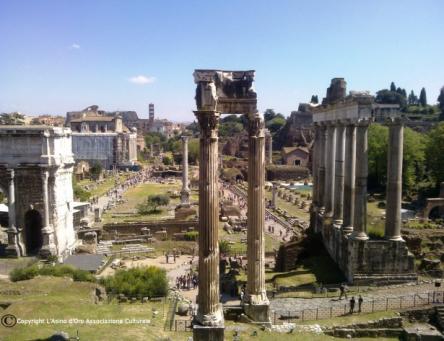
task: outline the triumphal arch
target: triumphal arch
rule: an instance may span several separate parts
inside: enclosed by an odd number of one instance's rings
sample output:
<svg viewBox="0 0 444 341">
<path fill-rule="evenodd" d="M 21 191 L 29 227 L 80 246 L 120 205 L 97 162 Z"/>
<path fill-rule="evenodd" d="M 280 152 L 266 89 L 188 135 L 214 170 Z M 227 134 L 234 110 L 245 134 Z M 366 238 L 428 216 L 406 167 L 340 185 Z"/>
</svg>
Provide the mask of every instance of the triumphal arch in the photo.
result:
<svg viewBox="0 0 444 341">
<path fill-rule="evenodd" d="M 224 321 L 222 307 L 219 301 L 219 249 L 218 224 L 219 218 L 218 125 L 221 114 L 242 114 L 247 116 L 249 121 L 248 129 L 249 143 L 248 189 L 247 284 L 243 303 L 245 314 L 255 322 L 269 322 L 269 302 L 265 290 L 264 243 L 265 205 L 264 196 L 265 166 L 265 129 L 263 117 L 257 110 L 257 96 L 253 86 L 255 71 L 194 70 L 194 80 L 197 85 L 195 98 L 197 107 L 195 114 L 200 127 L 199 182 L 199 282 L 197 302 L 198 308 L 193 331 L 195 340 L 224 340 Z"/>
<path fill-rule="evenodd" d="M 9 225 L 7 231 L 8 236 L 7 255 L 15 257 L 38 254 L 45 257 L 52 255 L 63 257 L 70 253 L 76 241 L 73 226 L 73 200 L 72 177 L 74 161 L 72 153 L 70 129 L 59 127 L 37 126 L 0 126 L 0 188 L 8 199 L 8 215 Z"/>
</svg>

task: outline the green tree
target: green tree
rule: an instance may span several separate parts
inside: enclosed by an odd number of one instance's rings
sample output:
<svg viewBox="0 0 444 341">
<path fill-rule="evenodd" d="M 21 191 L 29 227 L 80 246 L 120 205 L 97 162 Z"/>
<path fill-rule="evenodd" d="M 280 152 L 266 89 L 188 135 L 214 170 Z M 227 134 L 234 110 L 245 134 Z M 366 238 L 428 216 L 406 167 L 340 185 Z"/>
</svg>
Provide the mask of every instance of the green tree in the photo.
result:
<svg viewBox="0 0 444 341">
<path fill-rule="evenodd" d="M 424 179 L 425 171 L 424 166 L 426 142 L 423 135 L 408 128 L 404 128 L 403 168 L 403 177 L 402 181 L 404 191 L 409 193 L 417 191 L 419 182 Z M 378 124 L 372 124 L 369 129 L 368 142 L 368 151 L 369 187 L 380 190 L 385 189 L 387 174 L 387 160 L 388 138 L 388 127 Z"/>
<path fill-rule="evenodd" d="M 423 87 L 420 92 L 419 103 L 423 106 L 425 107 L 427 105 L 427 101 L 426 92 L 425 88 Z"/>
<path fill-rule="evenodd" d="M 274 110 L 272 109 L 266 109 L 264 113 L 264 121 L 266 122 L 270 121 L 277 116 L 276 115 L 276 114 Z"/>
<path fill-rule="evenodd" d="M 154 195 L 149 195 L 146 200 L 146 201 L 138 205 L 137 206 L 138 213 L 142 215 L 151 214 L 159 212 L 159 207 L 162 206 L 166 206 L 170 203 L 170 199 L 167 195 L 161 194 L 156 194 Z"/>
<path fill-rule="evenodd" d="M 395 83 L 393 82 L 391 82 L 390 87 L 390 91 L 392 92 L 396 92 L 397 89 Z"/>
<path fill-rule="evenodd" d="M 100 279 L 100 283 L 105 286 L 107 292 L 115 294 L 123 294 L 129 297 L 155 297 L 166 296 L 168 289 L 168 280 L 165 270 L 154 266 L 150 266 L 146 267 L 140 267 L 123 270 L 119 270 L 112 276 Z"/>
<path fill-rule="evenodd" d="M 189 163 L 194 164 L 196 164 L 199 156 L 199 139 L 195 138 L 196 139 L 190 139 L 188 143 L 188 155 Z"/>
<path fill-rule="evenodd" d="M 439 184 L 444 181 L 444 155 L 443 151 L 444 141 L 444 122 L 441 122 L 436 126 L 429 132 L 426 147 L 426 163 L 428 168 L 436 183 Z"/>
<path fill-rule="evenodd" d="M 161 144 L 167 141 L 166 137 L 161 133 L 159 132 L 150 132 L 145 135 L 145 142 L 147 146 L 150 146 L 152 144 Z"/>
<path fill-rule="evenodd" d="M 220 254 L 229 254 L 231 250 L 231 246 L 227 240 L 220 240 L 219 243 L 219 248 Z"/>
<path fill-rule="evenodd" d="M 415 95 L 413 90 L 411 90 L 411 92 L 408 97 L 408 104 L 411 105 L 417 105 L 418 103 L 418 97 Z"/>
<path fill-rule="evenodd" d="M 266 126 L 270 131 L 273 134 L 277 133 L 286 123 L 286 119 L 284 118 L 282 114 L 278 114 L 271 120 L 266 122 Z"/>
<path fill-rule="evenodd" d="M 440 116 L 440 120 L 444 120 L 444 88 L 443 86 L 440 90 L 440 93 L 437 100 L 438 100 L 438 105 L 441 112 Z"/>
<path fill-rule="evenodd" d="M 102 171 L 102 165 L 100 163 L 96 162 L 90 169 L 90 171 L 89 171 L 93 179 L 97 179 L 99 178 Z"/>
<path fill-rule="evenodd" d="M 387 168 L 387 151 L 388 135 L 388 131 L 387 127 L 379 124 L 373 124 L 369 126 L 368 139 L 368 176 L 369 186 L 375 188 L 383 188 L 386 182 Z"/>
<path fill-rule="evenodd" d="M 163 156 L 163 157 L 162 161 L 164 165 L 168 166 L 173 164 L 173 160 L 170 156 L 167 155 Z"/>
<path fill-rule="evenodd" d="M 406 107 L 407 102 L 405 97 L 401 94 L 395 91 L 395 92 L 387 90 L 388 89 L 384 89 L 377 92 L 376 95 L 375 101 L 378 103 L 393 104 L 399 104 L 402 109 Z"/>
</svg>

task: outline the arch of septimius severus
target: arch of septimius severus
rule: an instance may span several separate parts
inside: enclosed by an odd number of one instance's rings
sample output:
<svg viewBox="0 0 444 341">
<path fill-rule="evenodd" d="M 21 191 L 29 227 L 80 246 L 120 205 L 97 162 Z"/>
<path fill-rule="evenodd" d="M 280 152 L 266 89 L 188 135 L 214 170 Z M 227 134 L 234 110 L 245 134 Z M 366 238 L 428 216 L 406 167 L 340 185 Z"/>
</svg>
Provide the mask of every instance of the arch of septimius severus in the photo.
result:
<svg viewBox="0 0 444 341">
<path fill-rule="evenodd" d="M 265 290 L 264 243 L 265 203 L 264 196 L 265 166 L 265 129 L 263 117 L 257 110 L 257 97 L 253 87 L 254 71 L 194 70 L 194 80 L 197 85 L 196 94 L 197 109 L 195 113 L 200 127 L 199 182 L 199 282 L 197 302 L 198 308 L 195 324 L 193 331 L 195 340 L 223 340 L 224 330 L 223 312 L 219 299 L 219 253 L 218 222 L 219 218 L 218 151 L 218 125 L 221 114 L 245 114 L 249 121 L 248 129 L 249 143 L 248 188 L 247 281 L 246 292 L 243 303 L 245 312 L 253 321 L 269 322 L 269 302 Z"/>
<path fill-rule="evenodd" d="M 8 199 L 8 244 L 6 250 L 7 255 L 17 257 L 35 254 L 39 254 L 45 257 L 51 255 L 63 257 L 69 254 L 74 247 L 76 241 L 73 226 L 73 202 L 72 175 L 74 162 L 71 145 L 71 130 L 66 128 L 42 126 L 0 126 L 0 188 Z"/>
</svg>

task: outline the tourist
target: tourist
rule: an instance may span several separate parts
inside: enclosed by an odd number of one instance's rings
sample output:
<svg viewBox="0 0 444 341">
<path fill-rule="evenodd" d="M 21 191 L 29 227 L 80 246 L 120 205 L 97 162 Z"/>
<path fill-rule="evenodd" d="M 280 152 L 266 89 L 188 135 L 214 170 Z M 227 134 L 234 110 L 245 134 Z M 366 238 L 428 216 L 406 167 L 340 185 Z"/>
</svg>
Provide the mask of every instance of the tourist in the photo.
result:
<svg viewBox="0 0 444 341">
<path fill-rule="evenodd" d="M 361 313 L 361 308 L 363 301 L 363 299 L 361 295 L 359 295 L 358 302 L 358 313 Z"/>
<path fill-rule="evenodd" d="M 347 298 L 347 289 L 345 283 L 341 283 L 340 289 L 340 293 L 339 300 L 341 300 L 344 296 L 346 300 Z"/>
<path fill-rule="evenodd" d="M 353 314 L 354 312 L 355 303 L 355 299 L 354 296 L 353 296 L 350 301 L 350 314 Z"/>
</svg>

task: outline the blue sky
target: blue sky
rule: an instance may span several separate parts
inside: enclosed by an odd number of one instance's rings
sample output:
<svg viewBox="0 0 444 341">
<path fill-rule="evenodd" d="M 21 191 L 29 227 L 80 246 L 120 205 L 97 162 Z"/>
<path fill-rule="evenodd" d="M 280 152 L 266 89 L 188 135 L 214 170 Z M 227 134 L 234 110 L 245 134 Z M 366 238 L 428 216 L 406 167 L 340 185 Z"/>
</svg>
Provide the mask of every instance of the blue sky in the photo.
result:
<svg viewBox="0 0 444 341">
<path fill-rule="evenodd" d="M 194 88 L 192 73 L 195 68 L 255 69 L 257 89 L 260 109 L 272 108 L 286 115 L 297 108 L 299 102 L 308 101 L 313 93 L 323 97 L 332 77 L 345 77 L 349 90 L 369 90 L 373 92 L 388 86 L 392 80 L 399 86 L 419 93 L 421 86 L 426 88 L 429 101 L 435 103 L 440 87 L 444 85 L 444 0 L 408 1 L 316 1 L 244 0 L 206 1 L 182 0 L 134 1 L 54 0 L 26 1 L 0 0 L 0 112 L 19 111 L 29 114 L 61 114 L 95 104 L 106 110 L 136 110 L 142 118 L 148 116 L 148 102 L 155 102 L 157 114 L 178 121 L 193 120 Z"/>
</svg>

